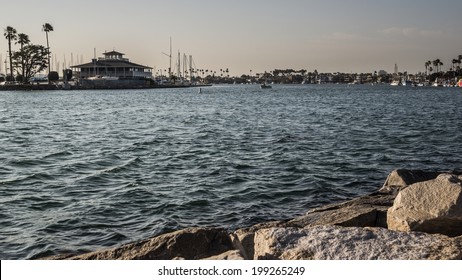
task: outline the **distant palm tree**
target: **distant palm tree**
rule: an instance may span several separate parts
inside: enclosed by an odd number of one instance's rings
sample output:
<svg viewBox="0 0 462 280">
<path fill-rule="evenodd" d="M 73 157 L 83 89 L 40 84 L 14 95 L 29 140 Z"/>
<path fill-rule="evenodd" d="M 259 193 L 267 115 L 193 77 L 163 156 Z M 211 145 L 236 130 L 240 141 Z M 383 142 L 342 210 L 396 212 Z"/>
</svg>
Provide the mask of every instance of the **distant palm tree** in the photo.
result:
<svg viewBox="0 0 462 280">
<path fill-rule="evenodd" d="M 4 35 L 7 40 L 8 40 L 9 53 L 10 71 L 10 75 L 12 79 L 13 77 L 13 71 L 12 60 L 11 41 L 16 40 L 17 38 L 17 30 L 10 26 L 6 26 L 8 27 L 4 30 Z"/>
<path fill-rule="evenodd" d="M 429 61 L 425 62 L 426 75 L 428 76 L 428 67 L 432 64 L 430 63 L 432 62 Z"/>
<path fill-rule="evenodd" d="M 44 23 L 46 24 L 43 24 L 42 29 L 46 34 L 47 44 L 47 49 L 49 53 L 48 56 L 48 75 L 50 72 L 50 51 L 49 42 L 48 33 L 52 31 L 54 31 L 54 29 L 52 25 L 48 23 Z"/>
<path fill-rule="evenodd" d="M 17 37 L 17 44 L 20 44 L 20 49 L 22 53 L 24 46 L 30 43 L 29 36 L 23 33 L 19 33 Z M 24 59 L 22 59 L 21 64 L 22 71 L 22 75 L 23 83 L 25 83 L 25 70 Z M 25 56 L 21 56 L 22 58 Z"/>
<path fill-rule="evenodd" d="M 458 59 L 453 59 L 452 62 L 452 70 L 454 73 L 454 77 L 455 75 L 455 70 L 456 70 L 455 66 L 458 62 Z"/>
<path fill-rule="evenodd" d="M 459 55 L 458 58 L 458 71 L 460 71 L 460 66 L 462 62 L 462 55 Z"/>
<path fill-rule="evenodd" d="M 439 66 L 443 64 L 442 63 L 440 59 L 437 59 L 432 62 L 434 64 L 432 65 L 436 67 L 436 72 L 439 73 L 440 71 L 440 70 Z"/>
</svg>

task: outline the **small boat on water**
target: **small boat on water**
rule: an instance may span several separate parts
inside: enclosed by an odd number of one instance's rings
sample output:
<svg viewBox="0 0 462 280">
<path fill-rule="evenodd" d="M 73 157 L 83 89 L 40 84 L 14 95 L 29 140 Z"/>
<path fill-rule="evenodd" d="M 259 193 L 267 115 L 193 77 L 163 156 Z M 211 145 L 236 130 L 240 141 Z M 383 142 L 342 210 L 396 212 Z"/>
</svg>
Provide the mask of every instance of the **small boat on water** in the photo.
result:
<svg viewBox="0 0 462 280">
<path fill-rule="evenodd" d="M 460 79 L 457 84 L 458 87 L 462 87 L 462 79 Z"/>
<path fill-rule="evenodd" d="M 272 87 L 272 86 L 265 83 L 263 84 L 261 84 L 260 87 L 262 89 L 271 89 Z"/>
<path fill-rule="evenodd" d="M 400 81 L 398 80 L 393 80 L 391 84 L 389 85 L 394 86 L 399 86 L 400 85 Z"/>
</svg>

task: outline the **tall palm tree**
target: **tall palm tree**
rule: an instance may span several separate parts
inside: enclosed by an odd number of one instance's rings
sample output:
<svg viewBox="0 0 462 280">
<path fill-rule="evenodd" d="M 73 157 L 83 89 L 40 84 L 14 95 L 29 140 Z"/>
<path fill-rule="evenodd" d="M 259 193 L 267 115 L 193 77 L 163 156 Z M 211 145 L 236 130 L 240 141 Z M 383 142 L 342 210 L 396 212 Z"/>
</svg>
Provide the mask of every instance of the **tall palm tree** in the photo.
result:
<svg viewBox="0 0 462 280">
<path fill-rule="evenodd" d="M 452 69 L 454 77 L 455 77 L 456 73 L 456 66 L 454 65 L 458 64 L 458 59 L 456 58 L 457 59 L 453 59 L 452 62 Z"/>
<path fill-rule="evenodd" d="M 44 23 L 42 27 L 42 32 L 43 30 L 46 34 L 47 46 L 48 53 L 49 51 L 48 58 L 48 75 L 50 72 L 50 52 L 48 33 L 50 32 L 55 30 L 54 29 L 52 25 L 48 23 Z"/>
<path fill-rule="evenodd" d="M 430 63 L 432 62 L 429 61 L 425 62 L 426 75 L 428 76 L 428 67 L 432 64 Z"/>
<path fill-rule="evenodd" d="M 432 62 L 434 64 L 432 65 L 436 67 L 436 72 L 439 73 L 439 68 L 441 61 L 440 59 L 437 59 Z"/>
<path fill-rule="evenodd" d="M 5 37 L 8 41 L 9 53 L 10 71 L 10 76 L 13 77 L 13 71 L 12 60 L 11 41 L 16 40 L 17 38 L 17 30 L 10 26 L 6 26 L 8 27 L 4 30 L 4 35 Z"/>
<path fill-rule="evenodd" d="M 458 69 L 456 70 L 460 71 L 460 66 L 462 62 L 462 55 L 458 55 Z"/>
<path fill-rule="evenodd" d="M 17 40 L 16 44 L 20 44 L 20 50 L 23 51 L 24 45 L 26 45 L 30 43 L 29 36 L 23 33 L 21 33 L 17 35 Z M 24 59 L 22 59 L 21 64 L 22 71 L 22 75 L 23 83 L 25 82 L 25 70 Z"/>
</svg>

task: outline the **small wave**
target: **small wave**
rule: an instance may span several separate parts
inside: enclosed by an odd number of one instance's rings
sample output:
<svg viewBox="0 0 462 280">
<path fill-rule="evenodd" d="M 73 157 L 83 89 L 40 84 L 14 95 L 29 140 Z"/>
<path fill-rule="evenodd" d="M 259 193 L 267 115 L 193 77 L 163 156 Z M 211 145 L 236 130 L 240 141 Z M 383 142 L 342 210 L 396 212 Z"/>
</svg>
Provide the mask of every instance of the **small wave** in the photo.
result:
<svg viewBox="0 0 462 280">
<path fill-rule="evenodd" d="M 7 165 L 8 163 L 11 165 L 15 167 L 33 167 L 46 165 L 50 164 L 50 162 L 46 160 L 38 158 L 24 158 L 22 159 L 12 159 L 7 161 Z"/>
<path fill-rule="evenodd" d="M 57 201 L 53 201 L 49 199 L 40 199 L 42 200 L 38 202 L 32 203 L 29 205 L 29 209 L 33 210 L 42 211 L 46 211 L 55 208 L 61 208 L 66 206 L 66 204 L 62 202 Z"/>
<path fill-rule="evenodd" d="M 157 145 L 162 143 L 164 142 L 158 139 L 154 139 L 150 140 L 141 142 L 137 142 L 132 145 L 134 146 L 150 146 Z"/>
<path fill-rule="evenodd" d="M 117 173 L 121 171 L 123 171 L 131 167 L 143 162 L 139 157 L 134 157 L 136 158 L 127 161 L 119 165 L 114 166 L 101 170 L 92 173 L 92 174 L 81 177 L 76 180 L 77 181 L 84 181 L 86 180 L 98 178 L 106 174 L 112 174 Z"/>
<path fill-rule="evenodd" d="M 205 207 L 209 205 L 210 205 L 209 201 L 204 199 L 198 199 L 200 200 L 196 200 L 190 201 L 183 206 L 184 207 Z"/>
<path fill-rule="evenodd" d="M 135 158 L 129 160 L 119 165 L 114 166 L 100 171 L 102 173 L 115 173 L 121 170 L 123 170 L 132 166 L 132 165 L 136 165 L 143 162 L 139 157 L 135 157 Z"/>
<path fill-rule="evenodd" d="M 53 180 L 56 178 L 54 176 L 47 173 L 41 172 L 43 173 L 35 173 L 30 175 L 18 177 L 16 177 L 0 181 L 0 185 L 5 185 L 10 184 L 14 185 L 15 184 L 28 182 L 33 181 L 37 181 L 41 182 Z"/>
<path fill-rule="evenodd" d="M 254 166 L 242 163 L 235 163 L 233 167 L 237 170 L 247 170 L 256 168 Z"/>
<path fill-rule="evenodd" d="M 62 157 L 71 156 L 73 155 L 73 153 L 69 151 L 59 151 L 61 152 L 57 152 L 49 154 L 44 156 L 43 159 L 54 158 L 58 158 Z"/>
</svg>

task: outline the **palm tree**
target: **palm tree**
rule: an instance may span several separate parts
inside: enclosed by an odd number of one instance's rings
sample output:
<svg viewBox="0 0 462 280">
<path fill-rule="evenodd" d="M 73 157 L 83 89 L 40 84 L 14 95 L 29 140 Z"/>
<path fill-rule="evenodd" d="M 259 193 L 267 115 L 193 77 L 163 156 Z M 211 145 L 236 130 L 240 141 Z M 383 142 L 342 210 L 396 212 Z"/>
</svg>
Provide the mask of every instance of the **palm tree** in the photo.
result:
<svg viewBox="0 0 462 280">
<path fill-rule="evenodd" d="M 11 41 L 17 39 L 17 30 L 10 26 L 6 26 L 8 27 L 4 30 L 4 35 L 5 37 L 8 41 L 9 52 L 10 70 L 10 75 L 12 79 L 13 77 L 13 73 L 12 60 Z"/>
<path fill-rule="evenodd" d="M 42 29 L 46 34 L 47 44 L 47 49 L 49 53 L 48 56 L 48 75 L 50 72 L 50 51 L 48 35 L 49 32 L 54 31 L 54 29 L 52 25 L 48 23 L 44 23 L 46 24 L 43 24 Z"/>
<path fill-rule="evenodd" d="M 436 67 L 436 72 L 439 73 L 439 67 L 441 63 L 441 60 L 439 59 L 434 60 L 432 63 L 434 64 L 432 65 Z"/>
<path fill-rule="evenodd" d="M 428 67 L 432 64 L 430 63 L 432 62 L 429 61 L 425 62 L 426 75 L 428 76 Z"/>
<path fill-rule="evenodd" d="M 458 65 L 458 66 L 457 70 L 460 71 L 460 65 L 462 62 L 462 55 L 458 55 L 458 63 L 457 61 Z"/>
<path fill-rule="evenodd" d="M 20 44 L 20 49 L 22 53 L 24 46 L 30 43 L 29 36 L 23 33 L 19 33 L 21 34 L 18 34 L 17 42 L 15 43 Z M 22 74 L 23 84 L 25 81 L 25 69 L 24 60 L 22 60 L 21 65 L 22 70 Z"/>
</svg>

